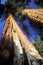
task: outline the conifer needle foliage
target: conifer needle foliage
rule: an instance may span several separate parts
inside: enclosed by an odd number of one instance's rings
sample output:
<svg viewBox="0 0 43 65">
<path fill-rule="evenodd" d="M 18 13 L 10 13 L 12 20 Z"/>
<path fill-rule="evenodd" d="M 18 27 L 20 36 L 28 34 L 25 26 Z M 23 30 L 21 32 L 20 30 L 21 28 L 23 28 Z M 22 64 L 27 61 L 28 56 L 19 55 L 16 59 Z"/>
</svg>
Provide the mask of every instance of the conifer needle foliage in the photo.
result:
<svg viewBox="0 0 43 65">
<path fill-rule="evenodd" d="M 22 11 L 24 8 L 24 4 L 22 3 L 25 3 L 21 0 L 20 1 L 16 0 L 7 0 L 6 4 L 8 11 L 10 11 L 13 15 L 18 16 L 20 16 Z"/>
<path fill-rule="evenodd" d="M 40 39 L 35 39 L 34 45 L 39 52 L 42 57 L 43 57 L 43 41 Z"/>
</svg>

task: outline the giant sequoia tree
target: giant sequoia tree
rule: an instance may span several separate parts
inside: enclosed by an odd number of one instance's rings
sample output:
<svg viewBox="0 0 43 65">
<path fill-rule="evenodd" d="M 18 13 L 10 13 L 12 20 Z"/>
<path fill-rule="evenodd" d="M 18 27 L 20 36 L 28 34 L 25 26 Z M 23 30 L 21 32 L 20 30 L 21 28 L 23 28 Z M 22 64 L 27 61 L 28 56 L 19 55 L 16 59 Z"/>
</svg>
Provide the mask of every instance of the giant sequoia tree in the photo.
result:
<svg viewBox="0 0 43 65">
<path fill-rule="evenodd" d="M 25 0 L 7 0 L 6 4 L 5 4 L 5 7 L 6 9 L 5 9 L 5 15 L 6 15 L 6 23 L 4 28 L 4 31 L 3 31 L 3 36 L 2 36 L 2 39 L 0 43 L 2 43 L 0 48 L 1 48 L 1 50 L 2 51 L 0 55 L 1 55 L 1 58 L 0 59 L 3 59 L 4 58 L 5 61 L 7 62 L 8 61 L 9 64 L 9 61 L 8 60 L 10 60 L 11 62 L 10 62 L 10 65 L 11 65 L 12 59 L 14 60 L 14 65 L 23 65 L 22 62 L 23 61 L 22 53 L 23 54 L 22 47 L 25 49 L 27 55 L 28 61 L 29 61 L 28 54 L 29 54 L 35 57 L 36 59 L 42 59 L 38 52 L 36 49 L 32 44 L 30 44 L 30 42 L 28 40 L 27 37 L 23 34 L 23 32 L 20 30 L 19 26 L 16 24 L 16 21 L 14 20 L 14 16 L 18 17 L 19 16 L 23 15 L 21 14 L 23 9 L 25 8 L 25 4 L 28 3 L 28 0 L 26 0 L 26 3 L 25 3 Z M 16 56 L 13 56 L 13 52 L 15 53 L 14 55 Z M 3 63 L 4 63 L 4 60 Z M 22 45 L 22 47 L 21 46 Z M 12 48 L 12 47 L 14 47 Z M 13 57 L 15 57 L 13 58 Z M 17 60 L 15 61 L 15 60 Z M 32 48 L 31 48 L 32 47 Z M 6 61 L 7 60 L 7 61 Z M 2 61 L 1 61 L 2 62 Z"/>
</svg>

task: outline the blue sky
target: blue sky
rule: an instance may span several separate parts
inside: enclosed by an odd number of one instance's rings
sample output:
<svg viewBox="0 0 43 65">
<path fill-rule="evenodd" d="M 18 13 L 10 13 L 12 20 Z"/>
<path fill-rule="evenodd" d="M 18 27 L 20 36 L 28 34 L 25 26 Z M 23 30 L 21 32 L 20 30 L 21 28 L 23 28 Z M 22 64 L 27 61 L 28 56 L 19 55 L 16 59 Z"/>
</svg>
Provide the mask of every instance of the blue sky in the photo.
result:
<svg viewBox="0 0 43 65">
<path fill-rule="evenodd" d="M 1 0 L 1 3 L 3 4 L 8 0 Z"/>
</svg>

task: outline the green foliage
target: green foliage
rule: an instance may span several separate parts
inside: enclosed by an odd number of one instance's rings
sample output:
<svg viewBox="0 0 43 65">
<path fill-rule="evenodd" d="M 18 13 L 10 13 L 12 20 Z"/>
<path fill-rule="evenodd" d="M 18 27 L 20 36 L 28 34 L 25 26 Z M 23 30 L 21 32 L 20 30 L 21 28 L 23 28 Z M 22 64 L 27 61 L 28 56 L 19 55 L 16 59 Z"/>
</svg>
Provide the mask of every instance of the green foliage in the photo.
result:
<svg viewBox="0 0 43 65">
<path fill-rule="evenodd" d="M 43 57 L 43 41 L 40 39 L 35 39 L 35 42 L 33 43 L 36 48 L 39 52 L 42 57 Z"/>
<path fill-rule="evenodd" d="M 6 5 L 8 6 L 8 10 L 10 10 L 10 11 L 13 15 L 18 16 L 21 18 L 21 13 L 24 8 L 23 0 L 18 1 L 20 0 L 7 0 Z"/>
<path fill-rule="evenodd" d="M 18 17 L 18 15 L 21 19 L 22 15 L 21 13 L 22 11 L 25 7 L 26 4 L 28 4 L 28 2 L 32 1 L 30 0 L 26 0 L 26 2 L 25 4 L 25 0 L 7 0 L 6 5 L 8 10 L 14 15 Z"/>
</svg>

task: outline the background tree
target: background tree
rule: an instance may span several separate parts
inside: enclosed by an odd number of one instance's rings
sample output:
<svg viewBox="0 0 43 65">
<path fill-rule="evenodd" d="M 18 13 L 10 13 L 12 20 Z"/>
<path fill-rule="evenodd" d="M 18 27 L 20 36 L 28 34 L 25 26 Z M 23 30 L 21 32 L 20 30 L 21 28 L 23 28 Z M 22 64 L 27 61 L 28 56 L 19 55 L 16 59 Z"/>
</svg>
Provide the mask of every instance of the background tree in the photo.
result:
<svg viewBox="0 0 43 65">
<path fill-rule="evenodd" d="M 42 57 L 43 57 L 43 41 L 40 39 L 35 39 L 35 42 L 33 43 L 36 48 L 39 52 Z"/>
</svg>

